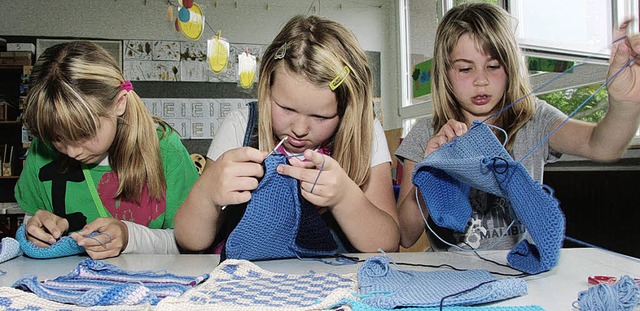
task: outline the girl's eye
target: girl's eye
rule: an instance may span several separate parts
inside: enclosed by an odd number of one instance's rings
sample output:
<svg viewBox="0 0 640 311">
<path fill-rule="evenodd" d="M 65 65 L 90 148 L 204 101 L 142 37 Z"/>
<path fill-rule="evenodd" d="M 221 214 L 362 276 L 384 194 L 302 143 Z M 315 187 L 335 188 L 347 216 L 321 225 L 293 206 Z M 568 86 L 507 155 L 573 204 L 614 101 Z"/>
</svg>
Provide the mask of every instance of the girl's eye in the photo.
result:
<svg viewBox="0 0 640 311">
<path fill-rule="evenodd" d="M 470 72 L 471 70 L 471 68 L 459 68 L 459 70 L 458 68 L 459 72 L 464 72 L 462 73 Z"/>
</svg>

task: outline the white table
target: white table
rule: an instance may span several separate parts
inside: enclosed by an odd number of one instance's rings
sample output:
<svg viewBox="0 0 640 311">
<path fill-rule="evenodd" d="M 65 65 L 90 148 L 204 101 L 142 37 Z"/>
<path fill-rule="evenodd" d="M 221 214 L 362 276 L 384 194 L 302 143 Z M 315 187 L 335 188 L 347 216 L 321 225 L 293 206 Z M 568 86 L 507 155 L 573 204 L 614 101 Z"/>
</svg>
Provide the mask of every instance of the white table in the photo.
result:
<svg viewBox="0 0 640 311">
<path fill-rule="evenodd" d="M 538 305 L 548 310 L 572 310 L 572 304 L 577 298 L 579 292 L 588 289 L 587 277 L 591 275 L 605 275 L 619 277 L 626 274 L 635 277 L 640 277 L 640 259 L 598 249 L 588 248 L 562 249 L 558 266 L 550 271 L 537 275 L 524 278 L 528 285 L 528 295 L 507 300 L 496 304 L 517 306 L 530 305 Z M 148 255 L 126 254 L 118 257 L 105 260 L 124 269 L 135 270 L 160 270 L 182 275 L 198 275 L 211 272 L 219 262 L 219 255 Z M 28 274 L 36 274 L 40 281 L 66 274 L 73 270 L 81 260 L 89 257 L 74 256 L 61 258 L 41 260 L 21 257 L 0 264 L 0 270 L 7 273 L 0 277 L 0 286 L 11 286 L 15 281 Z M 491 271 L 506 273 L 519 273 L 517 271 L 484 261 L 472 253 L 450 252 L 426 253 L 414 253 L 405 252 L 388 254 L 396 263 L 413 263 L 434 265 L 447 264 L 463 269 L 485 269 Z M 265 261 L 254 262 L 265 270 L 280 273 L 305 273 L 311 270 L 319 272 L 354 273 L 361 264 L 337 266 L 328 265 L 317 261 L 303 261 L 296 259 Z M 479 253 L 484 257 L 506 264 L 506 251 L 486 251 Z M 399 268 L 424 271 L 432 271 L 437 269 L 400 265 Z M 353 254 L 361 259 L 382 254 Z"/>
</svg>

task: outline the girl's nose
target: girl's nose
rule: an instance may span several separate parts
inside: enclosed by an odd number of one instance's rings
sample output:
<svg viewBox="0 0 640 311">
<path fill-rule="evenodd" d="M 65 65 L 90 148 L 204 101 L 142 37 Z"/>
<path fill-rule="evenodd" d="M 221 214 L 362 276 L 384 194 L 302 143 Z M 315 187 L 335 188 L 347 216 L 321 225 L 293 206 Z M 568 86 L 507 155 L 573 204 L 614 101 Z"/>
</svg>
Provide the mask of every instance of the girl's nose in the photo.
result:
<svg viewBox="0 0 640 311">
<path fill-rule="evenodd" d="M 309 131 L 309 127 L 306 118 L 305 118 L 301 116 L 297 116 L 292 119 L 291 126 L 291 130 L 294 135 L 299 138 L 307 135 Z"/>
</svg>

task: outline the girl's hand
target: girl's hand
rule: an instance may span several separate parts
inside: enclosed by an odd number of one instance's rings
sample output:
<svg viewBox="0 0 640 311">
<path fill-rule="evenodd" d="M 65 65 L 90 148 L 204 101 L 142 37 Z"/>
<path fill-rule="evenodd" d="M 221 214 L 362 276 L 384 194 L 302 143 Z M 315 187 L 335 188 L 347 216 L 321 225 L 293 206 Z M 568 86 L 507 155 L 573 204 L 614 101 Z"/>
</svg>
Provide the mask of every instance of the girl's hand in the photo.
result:
<svg viewBox="0 0 640 311">
<path fill-rule="evenodd" d="M 429 155 L 438 148 L 445 143 L 453 140 L 453 138 L 464 135 L 468 129 L 465 123 L 454 120 L 449 120 L 440 130 L 437 134 L 433 136 L 428 140 L 425 152 L 425 157 Z"/>
<path fill-rule="evenodd" d="M 345 194 L 352 186 L 357 188 L 357 186 L 349 177 L 335 160 L 328 156 L 324 155 L 312 150 L 306 150 L 303 155 L 308 162 L 304 162 L 292 157 L 290 161 L 291 165 L 280 165 L 276 168 L 278 173 L 292 177 L 300 181 L 301 194 L 307 201 L 319 207 L 326 207 L 330 208 L 336 205 L 343 200 Z M 313 167 L 308 167 L 313 164 Z"/>
<path fill-rule="evenodd" d="M 248 147 L 243 147 L 230 150 L 224 153 L 215 161 L 208 163 L 202 177 L 207 178 L 208 184 L 206 191 L 210 192 L 209 196 L 213 204 L 217 206 L 221 206 L 244 203 L 249 201 L 251 197 L 251 191 L 256 189 L 258 185 L 258 179 L 264 176 L 264 171 L 262 163 L 269 153 Z"/>
<path fill-rule="evenodd" d="M 90 257 L 95 260 L 118 256 L 126 247 L 128 243 L 128 230 L 125 223 L 114 218 L 106 217 L 99 218 L 88 224 L 80 231 L 72 233 L 71 236 L 79 245 L 84 247 Z"/>
<path fill-rule="evenodd" d="M 627 103 L 635 105 L 640 104 L 640 58 L 636 58 L 624 69 L 608 84 L 607 88 L 613 102 L 620 103 Z M 635 34 L 617 42 L 612 47 L 609 70 L 607 79 L 611 78 L 618 71 L 631 59 L 638 56 L 640 52 L 640 34 Z M 622 23 L 618 29 L 614 31 L 614 41 L 628 35 L 628 27 L 632 19 L 627 19 Z"/>
<path fill-rule="evenodd" d="M 67 220 L 46 210 L 38 210 L 28 221 L 26 228 L 27 239 L 35 245 L 39 247 L 48 247 L 55 243 L 69 227 L 69 224 Z"/>
</svg>

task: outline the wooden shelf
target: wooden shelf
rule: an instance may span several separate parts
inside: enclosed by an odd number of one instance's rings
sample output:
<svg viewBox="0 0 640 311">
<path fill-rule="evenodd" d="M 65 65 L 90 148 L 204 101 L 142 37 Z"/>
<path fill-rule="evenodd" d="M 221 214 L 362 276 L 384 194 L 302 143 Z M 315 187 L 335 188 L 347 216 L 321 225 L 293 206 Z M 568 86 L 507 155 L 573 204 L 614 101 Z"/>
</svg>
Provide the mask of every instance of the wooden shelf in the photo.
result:
<svg viewBox="0 0 640 311">
<path fill-rule="evenodd" d="M 20 177 L 18 176 L 0 176 L 0 179 L 17 179 Z"/>
</svg>

